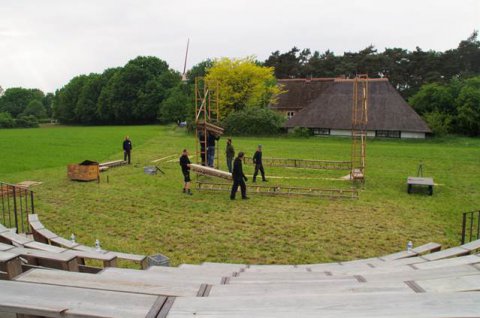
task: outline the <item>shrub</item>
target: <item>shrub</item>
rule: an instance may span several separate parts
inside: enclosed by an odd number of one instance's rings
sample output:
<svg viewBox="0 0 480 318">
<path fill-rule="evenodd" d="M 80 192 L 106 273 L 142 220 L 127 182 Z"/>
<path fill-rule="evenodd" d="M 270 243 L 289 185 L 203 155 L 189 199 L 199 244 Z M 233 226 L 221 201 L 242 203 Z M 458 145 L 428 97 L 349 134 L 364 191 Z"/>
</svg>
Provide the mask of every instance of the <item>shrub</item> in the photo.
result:
<svg viewBox="0 0 480 318">
<path fill-rule="evenodd" d="M 431 129 L 434 134 L 438 136 L 446 135 L 452 131 L 452 116 L 447 114 L 438 112 L 437 110 L 433 112 L 425 113 L 424 118 L 428 125 Z"/>
<path fill-rule="evenodd" d="M 14 128 L 15 126 L 15 121 L 12 117 L 8 112 L 0 112 L 0 128 Z"/>
<path fill-rule="evenodd" d="M 281 115 L 269 109 L 265 108 L 252 107 L 239 111 L 233 112 L 226 117 L 222 122 L 222 126 L 224 127 L 226 133 L 230 135 L 271 135 L 278 134 L 282 131 L 285 118 Z"/>
<path fill-rule="evenodd" d="M 311 129 L 304 127 L 295 127 L 293 130 L 292 135 L 296 137 L 307 138 L 313 135 L 313 131 Z"/>
<path fill-rule="evenodd" d="M 38 119 L 34 116 L 31 115 L 27 116 L 21 116 L 15 120 L 16 125 L 15 126 L 19 128 L 35 128 L 39 127 Z"/>
</svg>

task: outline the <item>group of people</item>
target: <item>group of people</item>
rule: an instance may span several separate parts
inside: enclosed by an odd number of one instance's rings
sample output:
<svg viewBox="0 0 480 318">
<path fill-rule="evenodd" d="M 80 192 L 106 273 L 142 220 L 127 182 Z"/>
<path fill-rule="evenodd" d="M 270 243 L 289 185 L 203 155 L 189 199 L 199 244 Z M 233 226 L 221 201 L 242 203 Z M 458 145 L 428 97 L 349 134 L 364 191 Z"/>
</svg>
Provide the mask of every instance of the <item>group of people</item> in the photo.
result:
<svg viewBox="0 0 480 318">
<path fill-rule="evenodd" d="M 242 199 L 248 199 L 246 192 L 246 182 L 248 180 L 243 171 L 244 152 L 239 152 L 235 159 L 235 151 L 230 138 L 229 138 L 225 149 L 226 159 L 228 170 L 232 175 L 233 182 L 230 197 L 233 201 L 240 186 Z M 209 134 L 206 139 L 203 135 L 199 136 L 201 148 L 202 161 L 202 165 L 207 165 L 210 167 L 214 167 L 215 150 L 215 144 L 220 138 L 212 134 Z M 190 187 L 191 180 L 190 175 L 190 161 L 187 149 L 184 149 L 180 158 L 179 161 L 184 179 L 183 194 L 192 195 Z M 255 182 L 259 172 L 260 172 L 263 182 L 266 182 L 265 173 L 262 161 L 262 145 L 258 145 L 257 149 L 253 157 L 253 162 L 255 165 L 255 170 L 253 176 L 253 182 Z M 123 142 L 124 160 L 130 165 L 131 159 L 132 143 L 129 137 L 126 136 Z"/>
<path fill-rule="evenodd" d="M 230 196 L 230 200 L 234 200 L 239 187 L 241 190 L 242 199 L 248 199 L 246 192 L 246 182 L 248 180 L 243 171 L 244 152 L 239 152 L 236 158 L 234 159 L 235 155 L 235 151 L 230 138 L 227 141 L 226 150 L 225 150 L 227 166 L 229 171 L 232 175 L 233 183 Z M 190 184 L 191 180 L 190 175 L 190 162 L 187 149 L 184 149 L 179 161 L 184 179 L 184 185 L 183 192 L 191 196 Z M 255 165 L 255 170 L 253 176 L 253 182 L 255 182 L 259 172 L 261 173 L 262 181 L 266 183 L 265 173 L 262 161 L 262 145 L 259 145 L 253 157 L 253 162 Z M 207 149 L 207 158 L 208 166 L 213 167 L 214 155 L 215 154 L 214 150 L 210 152 Z M 213 148 L 214 148 L 217 137 L 213 142 Z M 208 154 L 213 154 L 211 159 Z M 202 151 L 202 155 L 206 152 Z M 204 161 L 202 157 L 202 164 Z M 208 140 L 207 142 L 207 148 L 208 146 Z"/>
</svg>

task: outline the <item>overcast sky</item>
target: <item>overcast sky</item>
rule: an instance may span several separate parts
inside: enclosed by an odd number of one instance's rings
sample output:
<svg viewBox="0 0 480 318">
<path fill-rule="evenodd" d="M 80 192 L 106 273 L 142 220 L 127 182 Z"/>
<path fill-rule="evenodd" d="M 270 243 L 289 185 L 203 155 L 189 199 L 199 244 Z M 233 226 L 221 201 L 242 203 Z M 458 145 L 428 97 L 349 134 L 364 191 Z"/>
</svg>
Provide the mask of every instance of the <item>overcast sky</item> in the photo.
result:
<svg viewBox="0 0 480 318">
<path fill-rule="evenodd" d="M 322 51 L 329 49 L 339 54 L 345 51 L 356 51 L 373 43 L 381 52 L 385 47 L 400 47 L 412 50 L 417 46 L 423 49 L 444 50 L 456 47 L 461 40 L 465 39 L 476 29 L 480 29 L 480 0 L 405 0 L 401 1 L 379 0 L 239 0 L 233 1 L 223 0 L 135 0 L 0 0 L 0 85 L 4 88 L 20 86 L 52 91 L 65 85 L 72 77 L 82 73 L 101 72 L 106 68 L 124 65 L 129 60 L 139 55 L 153 55 L 165 60 L 176 70 L 182 71 L 187 38 L 190 38 L 190 50 L 187 68 L 198 62 L 210 57 L 242 57 L 253 54 L 263 61 L 275 50 L 286 51 L 294 46 Z"/>
</svg>

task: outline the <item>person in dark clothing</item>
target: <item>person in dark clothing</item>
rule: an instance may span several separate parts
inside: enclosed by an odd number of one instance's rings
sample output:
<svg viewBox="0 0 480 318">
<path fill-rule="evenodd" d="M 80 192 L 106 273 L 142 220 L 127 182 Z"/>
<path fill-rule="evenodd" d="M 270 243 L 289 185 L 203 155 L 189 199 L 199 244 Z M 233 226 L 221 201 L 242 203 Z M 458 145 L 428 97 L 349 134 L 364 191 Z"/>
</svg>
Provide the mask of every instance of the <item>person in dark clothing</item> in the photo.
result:
<svg viewBox="0 0 480 318">
<path fill-rule="evenodd" d="M 128 163 L 129 165 L 131 161 L 131 157 L 132 143 L 130 140 L 128 136 L 126 136 L 124 141 L 123 142 L 124 160 L 126 162 L 128 157 Z"/>
<path fill-rule="evenodd" d="M 238 156 L 234 161 L 232 176 L 233 180 L 233 183 L 231 191 L 230 199 L 234 201 L 239 185 L 241 189 L 242 199 L 249 199 L 246 195 L 246 186 L 245 181 L 247 181 L 247 177 L 245 176 L 243 172 L 242 161 L 244 156 L 244 152 L 239 152 Z"/>
<path fill-rule="evenodd" d="M 226 161 L 228 169 L 229 172 L 232 173 L 232 164 L 235 154 L 234 148 L 232 144 L 232 140 L 230 138 L 227 140 L 226 151 Z"/>
<path fill-rule="evenodd" d="M 201 164 L 203 166 L 207 165 L 206 164 L 206 148 L 205 137 L 202 131 L 199 131 L 198 133 L 198 137 L 200 145 Z"/>
<path fill-rule="evenodd" d="M 262 147 L 263 146 L 259 145 L 253 157 L 253 162 L 255 165 L 255 169 L 253 177 L 253 182 L 256 182 L 256 178 L 258 174 L 259 170 L 261 173 L 263 183 L 264 182 L 266 182 L 265 174 L 262 162 Z"/>
<path fill-rule="evenodd" d="M 191 163 L 188 157 L 188 154 L 187 149 L 183 149 L 182 155 L 179 160 L 179 163 L 181 167 L 184 178 L 184 184 L 183 193 L 190 195 L 192 195 L 190 188 L 190 181 L 191 183 L 190 174 L 190 163 Z"/>
<path fill-rule="evenodd" d="M 209 167 L 214 167 L 215 150 L 215 146 L 217 139 L 218 141 L 220 137 L 218 137 L 211 133 L 208 133 L 207 142 L 207 163 Z"/>
</svg>

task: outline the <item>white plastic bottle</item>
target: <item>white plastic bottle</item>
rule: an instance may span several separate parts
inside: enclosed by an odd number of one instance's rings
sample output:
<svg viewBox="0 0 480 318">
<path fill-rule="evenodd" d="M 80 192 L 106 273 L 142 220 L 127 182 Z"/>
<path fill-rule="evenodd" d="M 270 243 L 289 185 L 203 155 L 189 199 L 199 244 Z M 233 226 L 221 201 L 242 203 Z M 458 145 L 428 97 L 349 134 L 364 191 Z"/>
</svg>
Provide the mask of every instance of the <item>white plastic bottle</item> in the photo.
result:
<svg viewBox="0 0 480 318">
<path fill-rule="evenodd" d="M 407 252 L 411 253 L 413 248 L 413 244 L 412 241 L 409 241 L 407 244 Z"/>
<path fill-rule="evenodd" d="M 96 239 L 95 244 L 95 248 L 97 252 L 100 252 L 101 251 L 101 247 L 100 242 L 98 239 Z"/>
<path fill-rule="evenodd" d="M 73 232 L 71 235 L 71 239 L 70 237 L 72 243 L 76 243 L 76 237 Z"/>
</svg>

